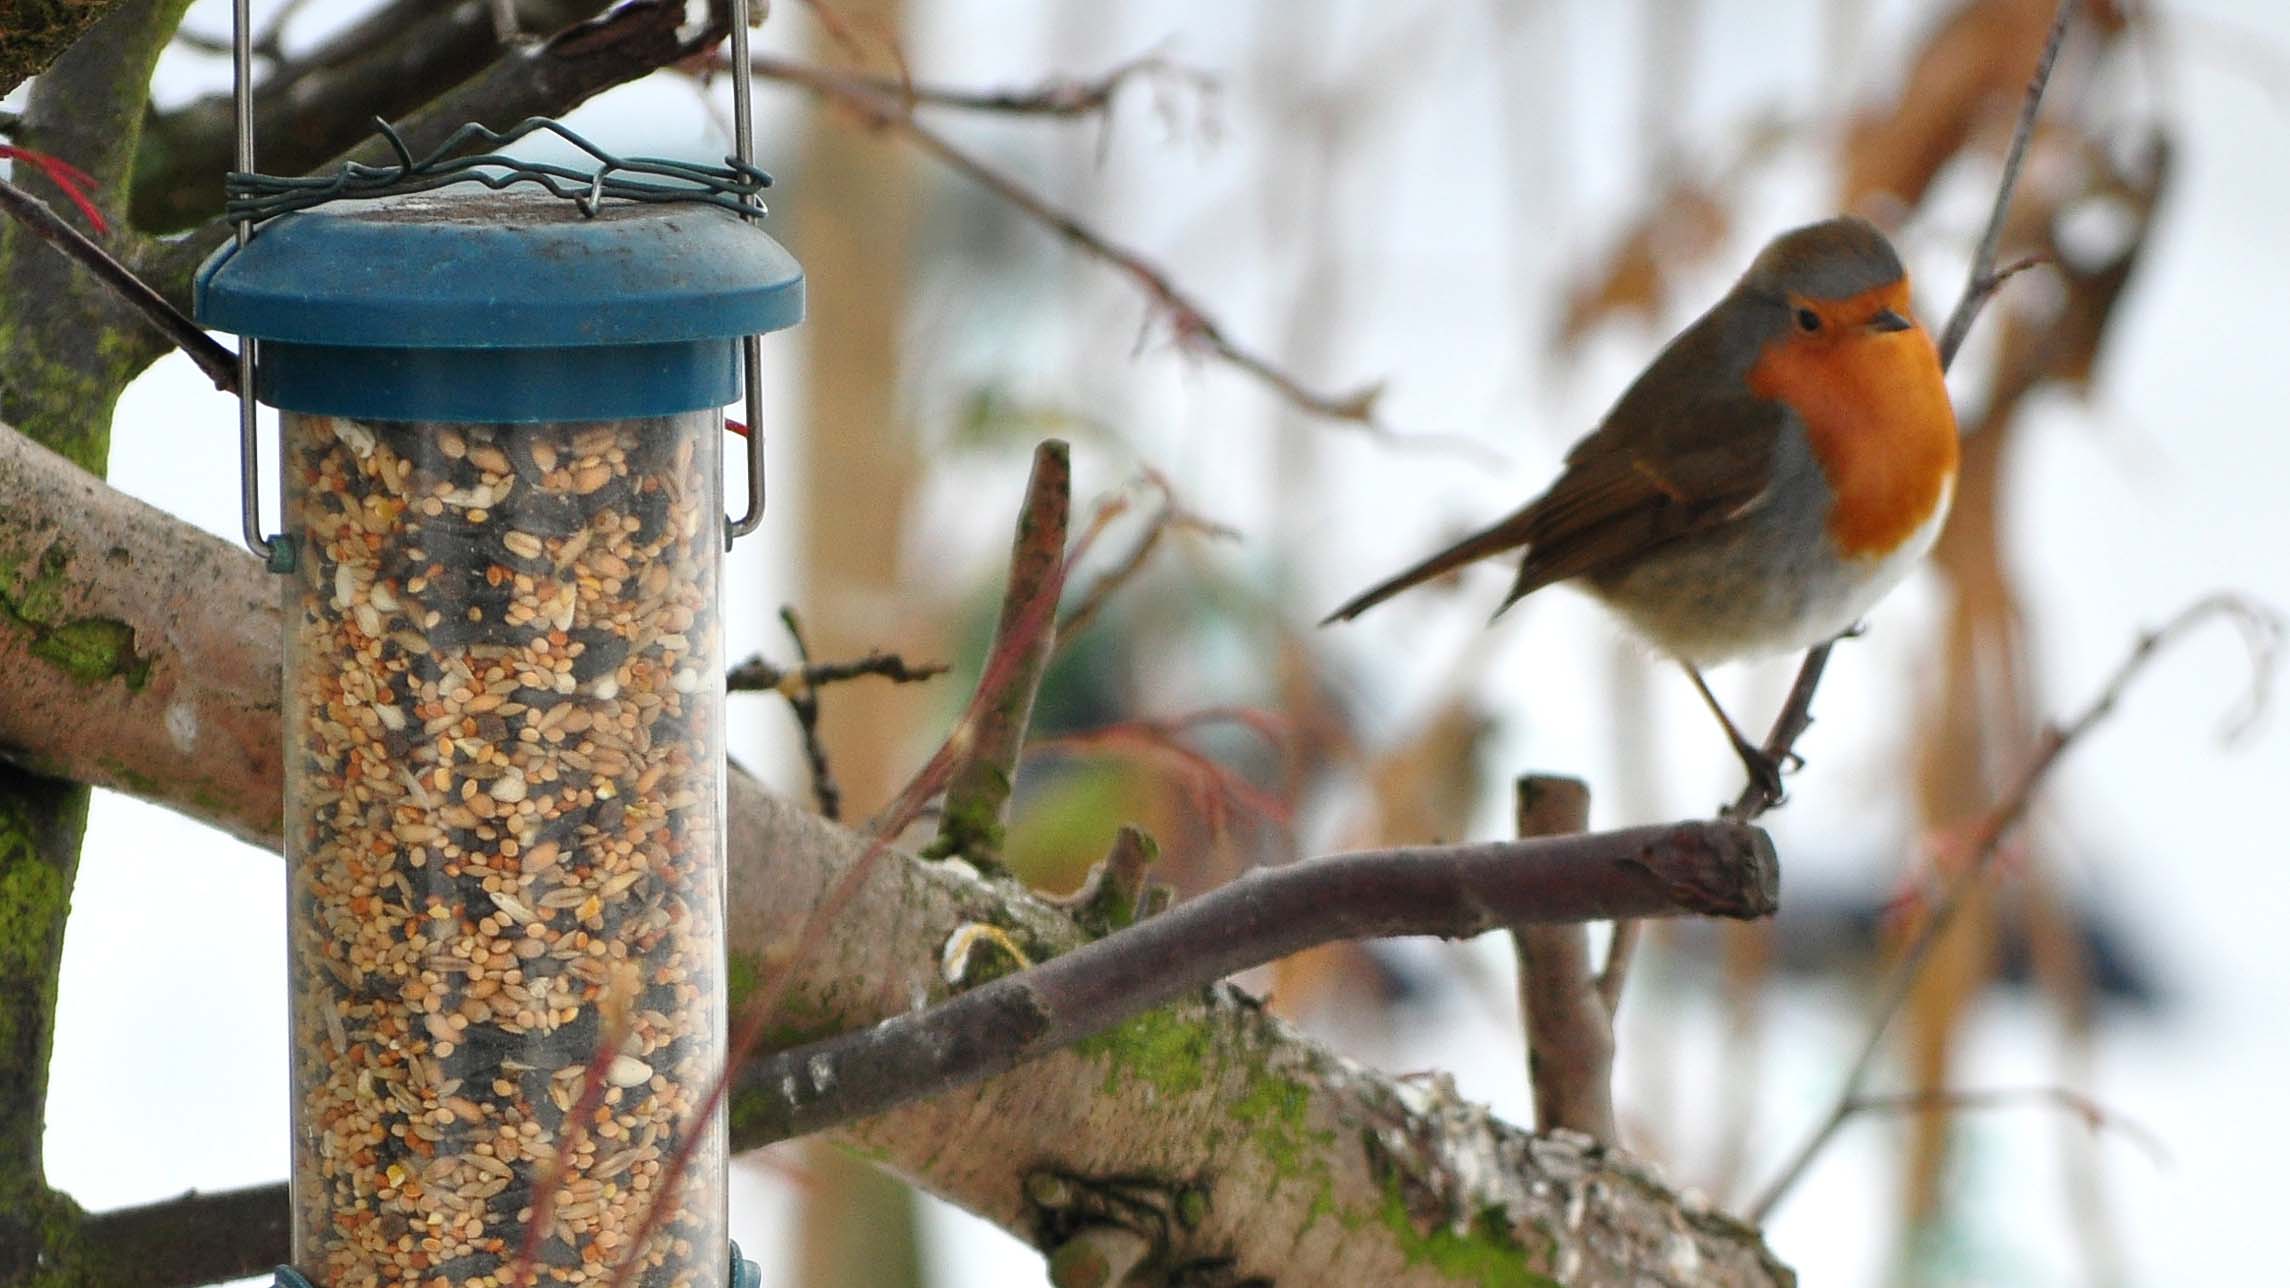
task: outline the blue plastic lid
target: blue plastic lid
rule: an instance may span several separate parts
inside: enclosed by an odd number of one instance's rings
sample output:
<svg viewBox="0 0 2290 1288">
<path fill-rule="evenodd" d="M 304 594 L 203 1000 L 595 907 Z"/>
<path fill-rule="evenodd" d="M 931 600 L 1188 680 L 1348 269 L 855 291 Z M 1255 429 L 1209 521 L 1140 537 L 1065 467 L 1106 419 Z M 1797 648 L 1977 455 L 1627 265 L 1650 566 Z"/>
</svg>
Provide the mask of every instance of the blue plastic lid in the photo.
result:
<svg viewBox="0 0 2290 1288">
<path fill-rule="evenodd" d="M 491 421 L 606 419 L 669 414 L 725 404 L 738 395 L 740 337 L 791 327 L 804 316 L 801 266 L 774 239 L 727 209 L 699 203 L 607 204 L 592 218 L 569 201 L 515 188 L 500 192 L 436 191 L 337 204 L 281 217 L 259 228 L 247 248 L 227 245 L 200 267 L 195 306 L 201 325 L 262 340 L 259 399 L 289 410 L 379 419 Z"/>
</svg>

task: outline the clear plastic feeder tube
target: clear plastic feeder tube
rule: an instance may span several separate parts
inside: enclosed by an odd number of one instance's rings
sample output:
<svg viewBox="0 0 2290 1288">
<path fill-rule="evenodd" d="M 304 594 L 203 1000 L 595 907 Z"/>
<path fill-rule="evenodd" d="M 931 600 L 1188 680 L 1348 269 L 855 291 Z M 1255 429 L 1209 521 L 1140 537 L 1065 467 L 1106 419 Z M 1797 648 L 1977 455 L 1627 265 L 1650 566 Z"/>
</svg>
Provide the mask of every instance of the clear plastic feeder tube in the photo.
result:
<svg viewBox="0 0 2290 1288">
<path fill-rule="evenodd" d="M 633 1257 L 645 1288 L 719 1285 L 727 1267 L 722 1120 L 697 1120 L 724 1059 L 721 666 L 717 610 L 722 534 L 716 410 L 627 420 L 500 424 L 376 421 L 291 412 L 282 415 L 288 528 L 299 558 L 284 595 L 289 636 L 286 727 L 293 1047 L 295 1264 L 323 1287 L 506 1285 L 542 1206 L 535 1284 L 601 1284 Z M 702 1134 L 655 1236 L 633 1247 L 681 1140 Z"/>
</svg>

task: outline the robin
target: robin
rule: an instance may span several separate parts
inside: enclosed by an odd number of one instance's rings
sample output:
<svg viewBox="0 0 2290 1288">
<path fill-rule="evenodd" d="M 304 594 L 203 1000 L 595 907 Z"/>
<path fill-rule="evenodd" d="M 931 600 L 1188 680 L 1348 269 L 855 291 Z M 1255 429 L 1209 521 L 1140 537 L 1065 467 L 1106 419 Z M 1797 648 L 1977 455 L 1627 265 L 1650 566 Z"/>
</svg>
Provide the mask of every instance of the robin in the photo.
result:
<svg viewBox="0 0 2290 1288">
<path fill-rule="evenodd" d="M 1936 348 L 1911 311 L 1908 277 L 1887 238 L 1864 219 L 1840 217 L 1784 233 L 1766 246 L 1729 293 L 1665 347 L 1594 430 L 1571 448 L 1557 482 L 1523 508 L 1360 594 L 1322 623 L 1349 619 L 1405 589 L 1480 559 L 1524 547 L 1518 577 L 1497 611 L 1552 583 L 1575 580 L 1654 646 L 1680 662 L 1757 782 L 1779 797 L 1779 765 L 1743 736 L 1709 690 L 1700 669 L 1725 660 L 1806 648 L 1848 631 L 1929 549 L 1948 511 L 1958 462 L 1957 429 Z"/>
</svg>

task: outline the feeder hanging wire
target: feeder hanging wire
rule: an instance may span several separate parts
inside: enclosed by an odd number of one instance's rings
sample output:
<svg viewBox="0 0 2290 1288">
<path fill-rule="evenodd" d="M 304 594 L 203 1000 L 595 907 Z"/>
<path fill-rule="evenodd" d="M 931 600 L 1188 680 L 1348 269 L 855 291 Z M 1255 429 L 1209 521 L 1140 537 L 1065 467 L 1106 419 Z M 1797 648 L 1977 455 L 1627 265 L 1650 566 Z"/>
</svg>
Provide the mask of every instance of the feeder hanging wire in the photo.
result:
<svg viewBox="0 0 2290 1288">
<path fill-rule="evenodd" d="M 461 126 L 428 155 L 417 159 L 393 125 L 377 117 L 373 124 L 398 158 L 397 164 L 377 166 L 352 161 L 332 175 L 288 177 L 234 170 L 225 175 L 226 216 L 253 225 L 284 214 L 337 201 L 376 198 L 470 183 L 497 190 L 530 183 L 573 203 L 592 218 L 606 199 L 654 203 L 693 202 L 715 205 L 750 218 L 763 210 L 759 194 L 772 183 L 769 173 L 737 157 L 726 157 L 724 166 L 706 166 L 664 158 L 615 156 L 552 118 L 531 117 L 502 133 L 475 121 Z M 544 131 L 565 140 L 600 163 L 594 171 L 507 156 L 497 150 Z M 467 156 L 455 156 L 474 141 L 494 150 Z"/>
</svg>

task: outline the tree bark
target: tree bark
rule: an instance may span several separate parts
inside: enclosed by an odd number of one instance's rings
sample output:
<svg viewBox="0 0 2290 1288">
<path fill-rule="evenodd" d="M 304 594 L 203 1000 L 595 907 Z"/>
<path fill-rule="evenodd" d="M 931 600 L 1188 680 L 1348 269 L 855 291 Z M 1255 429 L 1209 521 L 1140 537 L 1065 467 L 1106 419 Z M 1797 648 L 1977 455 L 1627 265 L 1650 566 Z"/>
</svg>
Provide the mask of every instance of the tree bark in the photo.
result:
<svg viewBox="0 0 2290 1288">
<path fill-rule="evenodd" d="M 1235 1279 L 1428 1285 L 1496 1275 L 1531 1284 L 1537 1275 L 1571 1284 L 1763 1285 L 1795 1282 L 1749 1228 L 1671 1195 L 1641 1164 L 1572 1137 L 1535 1139 L 1457 1098 L 1445 1083 L 1400 1083 L 1311 1044 L 1233 989 L 1217 987 L 959 1093 L 898 1109 L 832 1134 L 859 1153 L 1051 1252 L 1109 1223 L 1141 1225 L 1168 1266 L 1230 1264 Z M 230 727 L 277 700 L 276 592 L 253 558 L 114 492 L 79 481 L 61 459 L 0 431 L 0 551 L 45 546 L 99 552 L 53 588 L 59 612 L 106 615 L 125 624 L 149 673 L 139 689 L 115 680 L 70 723 L 17 718 L 40 684 L 12 634 L 0 650 L 0 738 L 7 755 L 165 803 L 193 817 L 275 845 L 280 829 L 277 760 L 168 732 Z M 875 865 L 834 936 L 797 971 L 775 1047 L 836 1033 L 943 996 L 939 952 L 956 926 L 986 921 L 1047 957 L 1080 945 L 1083 936 L 1066 916 L 1017 887 L 893 853 Z M 817 818 L 735 770 L 729 784 L 734 980 L 762 978 L 780 969 L 803 915 L 868 848 L 863 838 Z M 234 648 L 243 660 L 226 673 L 207 664 Z M 734 1141 L 741 1139 L 742 1100 L 733 1100 Z M 152 766 L 123 778 L 115 765 Z"/>
<path fill-rule="evenodd" d="M 20 765 L 0 765 L 0 1279 L 11 1281 L 37 1273 L 57 1225 L 69 1225 L 68 1207 L 46 1191 L 43 1155 L 46 1091 L 63 942 L 90 796 L 83 783 Z M 11 219 L 0 224 L 0 417 L 62 455 L 50 458 L 68 482 L 90 488 L 107 461 L 113 404 L 130 377 L 158 350 L 149 333 L 109 290 Z M 150 72 L 189 0 L 130 0 L 116 6 L 50 6 L 43 15 L 0 3 L 0 78 L 11 88 L 24 72 L 55 61 L 33 84 L 15 141 L 81 167 L 98 189 L 116 190 L 133 161 Z M 46 552 L 25 549 L 35 538 L 24 533 L 0 542 L 0 656 L 22 649 L 24 663 L 52 682 L 112 688 L 118 663 L 134 655 L 119 625 L 59 611 L 55 568 Z M 58 58 L 37 40 L 43 33 L 77 41 Z M 33 41 L 19 46 L 17 21 L 28 21 Z M 27 184 L 53 186 L 45 175 L 21 174 Z"/>
</svg>

